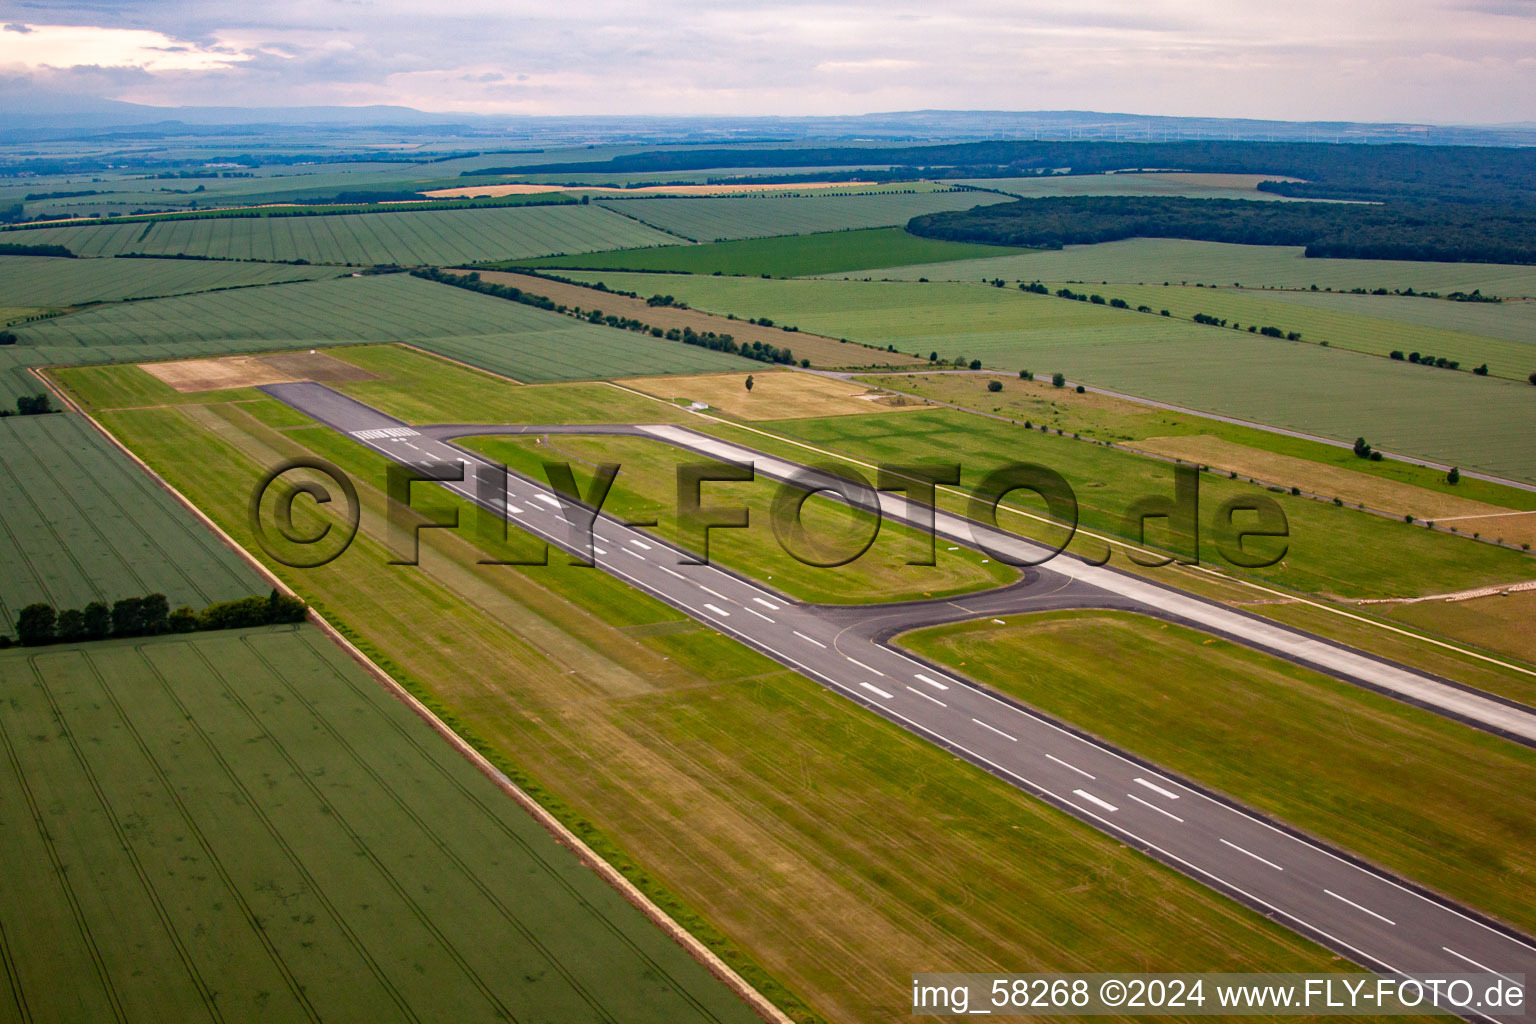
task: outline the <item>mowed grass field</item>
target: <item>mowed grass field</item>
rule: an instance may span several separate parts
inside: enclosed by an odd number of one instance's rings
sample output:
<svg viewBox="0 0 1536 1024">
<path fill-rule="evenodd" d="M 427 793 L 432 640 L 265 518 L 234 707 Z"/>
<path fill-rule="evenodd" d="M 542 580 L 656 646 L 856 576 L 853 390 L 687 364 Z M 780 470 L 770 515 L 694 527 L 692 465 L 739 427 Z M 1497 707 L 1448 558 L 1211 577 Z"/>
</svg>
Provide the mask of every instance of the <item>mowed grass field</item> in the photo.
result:
<svg viewBox="0 0 1536 1024">
<path fill-rule="evenodd" d="M 1200 474 L 1201 560 L 1225 573 L 1248 576 L 1306 593 L 1357 598 L 1404 597 L 1528 579 L 1536 572 L 1532 556 L 1314 500 L 1276 493 L 1224 474 Z M 1144 496 L 1173 497 L 1174 465 L 1097 444 L 948 409 L 916 410 L 891 414 L 786 420 L 754 425 L 770 434 L 723 425 L 705 429 L 771 453 L 807 462 L 817 454 L 772 441 L 773 434 L 874 464 L 962 464 L 961 490 L 974 487 L 988 471 L 1010 462 L 1040 463 L 1063 475 L 1076 494 L 1081 529 L 1118 538 L 1129 537 L 1124 515 L 1132 502 Z M 1280 564 L 1260 569 L 1236 569 L 1220 556 L 1211 517 L 1225 498 L 1264 494 L 1279 503 L 1289 520 L 1288 551 Z M 1005 514 L 1000 521 L 1007 528 L 1060 541 L 1060 529 Z M 1043 515 L 1045 504 L 1019 491 L 1006 504 Z M 1071 551 L 1102 556 L 1104 543 L 1079 536 Z M 1153 521 L 1146 543 L 1166 545 L 1170 540 L 1163 524 Z M 957 499 L 949 504 L 956 511 L 967 511 Z"/>
<path fill-rule="evenodd" d="M 900 351 L 979 360 L 1011 376 L 1026 368 L 1045 376 L 1060 371 L 1073 381 L 1204 412 L 1351 442 L 1362 435 L 1377 448 L 1518 480 L 1536 482 L 1536 448 L 1527 441 L 1536 431 L 1536 402 L 1528 382 L 1433 370 L 1341 349 L 1294 343 L 1124 310 L 976 284 L 744 279 L 696 276 L 669 278 L 669 290 L 681 299 L 712 312 L 761 317 L 871 344 L 893 344 Z M 576 271 L 573 275 L 627 289 L 639 286 L 642 275 Z"/>
<path fill-rule="evenodd" d="M 1179 626 L 1119 613 L 1093 612 L 1010 617 L 1003 626 L 989 620 L 921 631 L 903 636 L 901 644 L 1140 756 L 1526 929 L 1536 926 L 1536 752 L 1300 667 Z"/>
<path fill-rule="evenodd" d="M 546 380 L 736 369 L 760 364 L 722 353 L 585 322 L 539 309 L 398 273 L 194 295 L 92 309 L 18 329 L 22 348 L 112 347 L 111 359 L 135 358 L 139 361 L 178 356 L 228 354 L 277 348 L 404 341 L 522 380 Z M 84 356 L 77 361 L 106 361 Z M 122 350 L 138 348 L 137 357 Z"/>
<path fill-rule="evenodd" d="M 364 506 L 362 537 L 340 559 L 317 571 L 276 570 L 574 828 L 800 1021 L 897 1020 L 910 1012 L 909 978 L 895 963 L 958 969 L 1088 969 L 1110 963 L 1148 969 L 1341 969 L 1335 958 L 1253 913 L 1156 864 L 598 572 L 556 565 L 523 569 L 477 565 L 484 552 L 449 530 L 422 531 L 422 564 L 414 569 L 387 566 L 382 464 L 358 446 L 320 427 L 274 430 L 220 395 L 203 404 L 102 413 L 107 423 L 247 544 L 243 493 L 272 456 L 312 452 L 334 461 L 357 479 Z"/>
<path fill-rule="evenodd" d="M 1441 292 L 1482 290 L 1487 295 L 1536 297 L 1536 266 L 1335 259 L 1307 259 L 1301 247 L 1258 246 L 1169 239 L 1131 239 L 1122 241 L 968 261 L 902 266 L 838 275 L 914 281 L 923 276 L 931 280 L 981 281 L 1000 277 L 1008 281 L 1074 281 L 1092 283 L 1205 284 L 1307 289 L 1312 285 L 1337 290 L 1386 288 Z"/>
<path fill-rule="evenodd" d="M 1394 296 L 1318 295 L 1330 300 L 1357 300 L 1348 308 L 1329 308 L 1307 301 L 1314 293 L 1269 292 L 1252 289 L 1110 285 L 1101 287 L 1106 298 L 1122 298 L 1134 307 L 1144 305 L 1187 319 L 1199 312 L 1242 325 L 1272 326 L 1301 333 L 1303 341 L 1382 356 L 1395 351 L 1412 352 L 1458 360 L 1463 372 L 1487 363 L 1490 374 L 1524 382 L 1536 368 L 1536 302 L 1514 302 L 1486 305 Z M 1477 326 L 1502 315 L 1499 336 L 1483 335 Z M 1458 323 L 1458 313 L 1472 313 L 1465 322 Z M 1435 325 L 1423 321 L 1430 318 L 1441 321 Z"/>
<path fill-rule="evenodd" d="M 267 592 L 259 577 L 230 549 L 77 414 L 0 418 L 0 486 L 8 496 L 0 525 L 0 633 L 14 635 L 17 612 L 38 600 L 62 609 L 164 592 L 173 608 L 187 603 L 199 609 L 208 604 Z"/>
<path fill-rule="evenodd" d="M 184 254 L 236 260 L 307 260 L 312 263 L 427 265 L 523 257 L 676 243 L 677 239 L 594 204 L 558 205 L 389 213 L 170 220 L 30 229 L 5 238 L 30 244 L 60 244 L 83 256 L 111 256 L 128 252 L 162 255 Z"/>
<path fill-rule="evenodd" d="M 933 567 L 908 564 L 927 559 L 930 545 L 921 533 L 894 523 L 884 523 L 875 534 L 872 518 L 820 494 L 808 498 L 801 508 L 801 522 L 814 543 L 798 550 L 819 561 L 852 560 L 835 568 L 807 564 L 780 543 L 772 519 L 772 504 L 781 487 L 772 481 L 760 479 L 749 482 L 708 484 L 708 504 L 746 508 L 749 520 L 746 529 L 710 531 L 708 561 L 733 570 L 798 600 L 832 604 L 861 604 L 942 597 L 1007 585 L 1019 578 L 1017 570 L 969 550 L 950 552 L 938 546 Z M 595 466 L 606 462 L 621 466 L 603 508 L 626 522 L 656 521 L 655 534 L 702 556 L 704 544 L 696 532 L 682 529 L 676 516 L 679 467 L 698 461 L 698 456 L 650 439 L 549 435 L 540 437 L 483 437 L 462 439 L 459 443 L 535 480 L 546 481 L 545 461 L 569 464 L 581 493 L 587 494 Z"/>
<path fill-rule="evenodd" d="M 757 1021 L 755 1014 L 313 626 L 305 626 L 0 652 L 7 702 L 1 725 L 0 800 L 9 883 L 0 890 L 8 987 L 24 1019 L 53 1021 L 548 1020 Z"/>
<path fill-rule="evenodd" d="M 107 302 L 330 277 L 340 273 L 334 268 L 255 263 L 142 259 L 71 259 L 40 257 L 0 256 L 0 306 L 67 307 L 89 302 Z"/>
<path fill-rule="evenodd" d="M 607 207 L 671 234 L 674 244 L 678 237 L 701 242 L 903 225 L 914 216 L 1010 201 L 1012 197 L 970 190 L 942 191 L 925 190 L 904 194 L 883 193 L 815 196 L 762 195 L 696 198 L 655 198 L 594 201 L 592 205 Z"/>
<path fill-rule="evenodd" d="M 517 265 L 534 267 L 585 268 L 698 274 L 757 275 L 794 277 L 896 265 L 986 258 L 1018 251 L 1004 247 L 926 239 L 911 234 L 901 227 L 876 228 L 745 239 L 741 240 L 517 261 Z"/>
</svg>

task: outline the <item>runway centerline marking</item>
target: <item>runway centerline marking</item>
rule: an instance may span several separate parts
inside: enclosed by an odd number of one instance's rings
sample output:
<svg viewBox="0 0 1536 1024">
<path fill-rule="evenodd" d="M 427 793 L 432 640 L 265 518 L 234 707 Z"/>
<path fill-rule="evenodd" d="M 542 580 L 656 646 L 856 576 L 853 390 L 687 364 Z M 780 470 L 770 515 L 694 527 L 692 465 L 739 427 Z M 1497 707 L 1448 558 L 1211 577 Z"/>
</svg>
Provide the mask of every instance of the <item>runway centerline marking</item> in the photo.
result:
<svg viewBox="0 0 1536 1024">
<path fill-rule="evenodd" d="M 860 682 L 859 686 L 876 694 L 885 699 L 891 699 L 893 695 L 867 682 Z"/>
<path fill-rule="evenodd" d="M 1372 910 L 1342 896 L 1328 889 L 1323 889 L 1324 893 L 1365 913 L 1381 920 L 1392 926 L 1396 926 L 1396 922 Z"/>
<path fill-rule="evenodd" d="M 753 600 L 757 603 L 767 608 L 771 611 L 779 610 L 779 606 L 760 597 L 754 597 Z"/>
<path fill-rule="evenodd" d="M 1444 951 L 1486 972 L 1513 983 L 1513 979 L 1508 975 L 1499 972 L 1448 947 L 1442 946 Z"/>
<path fill-rule="evenodd" d="M 1119 811 L 1117 807 L 1100 798 L 1081 789 L 1074 789 L 1072 793 L 1108 811 L 1113 812 Z"/>
<path fill-rule="evenodd" d="M 1007 739 L 1014 742 L 1018 742 L 1017 737 L 1011 735 L 976 718 L 971 718 L 974 723 Z"/>
<path fill-rule="evenodd" d="M 794 631 L 794 635 L 821 648 L 825 648 L 827 645 L 796 630 Z"/>
<path fill-rule="evenodd" d="M 1126 793 L 1127 797 L 1140 804 L 1179 823 L 1184 823 L 1184 819 L 1158 806 L 1131 793 Z"/>
<path fill-rule="evenodd" d="M 746 611 L 770 623 L 775 623 L 775 620 L 764 614 L 749 607 L 745 607 Z"/>
<path fill-rule="evenodd" d="M 940 690 L 949 690 L 948 685 L 941 683 L 926 676 L 920 673 L 915 673 L 914 676 L 919 681 L 934 687 Z"/>
<path fill-rule="evenodd" d="M 948 707 L 946 703 L 920 690 L 914 688 L 910 686 L 904 687 L 910 692 L 917 695 L 942 707 Z"/>
<path fill-rule="evenodd" d="M 1046 757 L 1050 760 L 1059 764 L 1089 779 L 1096 779 L 1096 776 L 1066 761 L 1051 754 L 1047 753 Z"/>
<path fill-rule="evenodd" d="M 849 656 L 845 655 L 845 659 L 854 665 L 860 668 L 870 672 L 878 676 L 884 677 L 884 673 L 865 664 Z"/>
<path fill-rule="evenodd" d="M 1284 871 L 1283 867 L 1265 858 L 1223 838 L 1218 837 L 1219 841 L 1224 845 L 1245 855 L 1278 871 Z"/>
<path fill-rule="evenodd" d="M 628 543 L 645 550 L 651 550 L 651 545 L 645 543 L 636 539 L 630 539 Z"/>
<path fill-rule="evenodd" d="M 707 603 L 702 607 L 722 617 L 729 617 L 730 613 L 712 604 Z"/>
</svg>

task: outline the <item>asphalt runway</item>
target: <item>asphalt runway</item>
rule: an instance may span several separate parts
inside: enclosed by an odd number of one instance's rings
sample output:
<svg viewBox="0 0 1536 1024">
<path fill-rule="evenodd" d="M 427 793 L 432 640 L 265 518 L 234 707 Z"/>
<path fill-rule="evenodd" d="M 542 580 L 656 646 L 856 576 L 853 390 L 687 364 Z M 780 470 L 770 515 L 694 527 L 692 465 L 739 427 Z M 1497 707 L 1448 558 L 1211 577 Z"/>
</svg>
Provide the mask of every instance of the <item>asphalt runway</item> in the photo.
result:
<svg viewBox="0 0 1536 1024">
<path fill-rule="evenodd" d="M 872 711 L 1164 863 L 1375 971 L 1489 973 L 1536 978 L 1536 943 L 1526 936 L 1366 864 L 934 665 L 905 654 L 884 641 L 897 632 L 938 622 L 1050 608 L 1118 607 L 1183 622 L 1529 742 L 1536 736 L 1529 710 L 1126 574 L 1062 558 L 1028 571 L 1011 587 L 944 601 L 837 608 L 800 604 L 720 566 L 692 564 L 694 557 L 644 531 L 598 514 L 592 529 L 594 565 Z M 796 469 L 783 461 L 674 426 L 604 427 L 409 426 L 319 384 L 269 385 L 260 389 L 399 464 L 461 463 L 468 482 L 441 485 L 565 551 L 583 553 L 584 542 L 565 517 L 584 523 L 592 512 L 571 505 L 546 485 L 511 472 L 505 500 L 478 496 L 473 473 L 495 463 L 451 444 L 452 437 L 501 433 L 612 433 L 655 437 L 724 461 L 753 462 L 759 475 L 781 478 Z M 938 535 L 971 543 L 969 521 L 938 513 Z M 1031 555 L 1041 548 L 1000 532 L 987 545 Z M 902 500 L 887 493 L 891 515 L 906 518 Z"/>
</svg>

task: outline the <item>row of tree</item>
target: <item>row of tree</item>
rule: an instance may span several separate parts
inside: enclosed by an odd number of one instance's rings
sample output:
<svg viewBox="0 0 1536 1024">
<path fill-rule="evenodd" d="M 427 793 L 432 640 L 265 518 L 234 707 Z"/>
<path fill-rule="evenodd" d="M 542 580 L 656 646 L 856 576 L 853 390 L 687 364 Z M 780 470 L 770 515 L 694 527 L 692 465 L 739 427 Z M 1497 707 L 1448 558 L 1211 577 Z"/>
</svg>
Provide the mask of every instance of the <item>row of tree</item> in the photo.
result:
<svg viewBox="0 0 1536 1024">
<path fill-rule="evenodd" d="M 98 600 L 80 609 L 56 610 L 51 604 L 40 602 L 26 606 L 17 614 L 17 643 L 28 646 L 237 628 L 304 621 L 308 609 L 304 602 L 274 590 L 266 598 L 258 596 L 211 604 L 198 613 L 188 605 L 172 610 L 165 595 L 159 593 L 122 599 L 110 606 Z M 11 637 L 0 635 L 0 647 L 12 646 Z"/>
<path fill-rule="evenodd" d="M 0 408 L 0 418 L 16 415 L 24 416 L 48 414 L 61 411 L 52 406 L 51 397 L 44 391 L 34 396 L 19 396 L 16 401 L 16 412 Z"/>
<path fill-rule="evenodd" d="M 906 226 L 911 233 L 935 239 L 1050 249 L 1142 237 L 1176 238 L 1228 243 L 1304 247 L 1308 257 L 1327 257 L 1462 262 L 1536 263 L 1536 205 L 1502 207 L 1480 204 L 1417 202 L 1376 205 L 1260 202 L 1236 200 L 1135 196 L 1089 196 L 1038 198 L 915 217 Z"/>
</svg>

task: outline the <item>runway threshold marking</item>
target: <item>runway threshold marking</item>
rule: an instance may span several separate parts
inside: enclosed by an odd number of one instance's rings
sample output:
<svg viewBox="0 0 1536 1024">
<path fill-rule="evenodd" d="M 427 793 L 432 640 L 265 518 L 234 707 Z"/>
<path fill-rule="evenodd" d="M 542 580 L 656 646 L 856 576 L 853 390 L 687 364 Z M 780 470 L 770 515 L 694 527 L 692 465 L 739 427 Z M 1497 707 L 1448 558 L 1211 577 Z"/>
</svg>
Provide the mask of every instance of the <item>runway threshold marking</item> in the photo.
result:
<svg viewBox="0 0 1536 1024">
<path fill-rule="evenodd" d="M 1220 843 L 1278 871 L 1284 871 L 1283 867 L 1259 855 L 1225 839 L 1218 837 Z"/>
<path fill-rule="evenodd" d="M 1349 905 L 1362 912 L 1379 919 L 1392 926 L 1396 926 L 1396 922 L 1372 910 L 1342 896 L 1328 889 L 1323 889 L 1324 893 L 1336 899 Z"/>
<path fill-rule="evenodd" d="M 1135 783 L 1151 790 L 1169 799 L 1179 799 L 1179 795 L 1171 791 L 1153 783 L 1141 777 L 1134 778 Z"/>
</svg>

